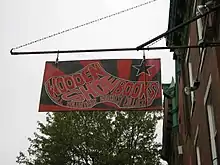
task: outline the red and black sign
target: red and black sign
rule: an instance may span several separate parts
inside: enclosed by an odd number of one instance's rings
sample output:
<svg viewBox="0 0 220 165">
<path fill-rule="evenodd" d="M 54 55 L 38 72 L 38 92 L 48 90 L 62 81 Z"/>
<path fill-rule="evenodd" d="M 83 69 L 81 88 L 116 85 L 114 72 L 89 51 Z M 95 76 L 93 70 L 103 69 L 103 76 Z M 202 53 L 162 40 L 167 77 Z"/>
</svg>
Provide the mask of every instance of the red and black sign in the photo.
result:
<svg viewBox="0 0 220 165">
<path fill-rule="evenodd" d="M 161 70 L 160 59 L 155 59 L 145 60 L 137 59 L 133 60 L 129 59 L 124 59 L 122 60 L 94 60 L 72 61 L 65 61 L 59 62 L 57 66 L 54 62 L 46 62 L 45 70 L 41 94 L 39 111 L 42 112 L 69 111 L 80 110 L 162 110 L 161 79 Z"/>
</svg>

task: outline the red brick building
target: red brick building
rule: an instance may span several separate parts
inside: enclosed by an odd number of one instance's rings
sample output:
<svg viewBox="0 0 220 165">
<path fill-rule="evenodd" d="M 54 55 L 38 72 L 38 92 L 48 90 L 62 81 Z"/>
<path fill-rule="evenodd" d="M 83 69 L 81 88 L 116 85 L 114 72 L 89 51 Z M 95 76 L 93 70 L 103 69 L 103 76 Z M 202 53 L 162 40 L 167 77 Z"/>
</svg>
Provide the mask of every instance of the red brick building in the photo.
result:
<svg viewBox="0 0 220 165">
<path fill-rule="evenodd" d="M 216 165 L 220 164 L 220 81 L 220 47 L 205 47 L 201 48 L 192 48 L 177 50 L 173 50 L 173 56 L 176 66 L 175 83 L 168 85 L 164 85 L 164 117 L 163 140 L 162 158 L 167 161 L 169 165 Z M 167 36 L 167 46 L 192 45 L 209 42 L 219 42 L 220 38 L 220 8 L 219 10 L 202 18 Z M 220 0 L 213 1 L 197 0 L 170 0 L 170 9 L 168 30 L 191 18 L 202 13 L 215 5 L 220 3 Z M 173 91 L 172 95 L 169 95 L 170 91 Z"/>
</svg>

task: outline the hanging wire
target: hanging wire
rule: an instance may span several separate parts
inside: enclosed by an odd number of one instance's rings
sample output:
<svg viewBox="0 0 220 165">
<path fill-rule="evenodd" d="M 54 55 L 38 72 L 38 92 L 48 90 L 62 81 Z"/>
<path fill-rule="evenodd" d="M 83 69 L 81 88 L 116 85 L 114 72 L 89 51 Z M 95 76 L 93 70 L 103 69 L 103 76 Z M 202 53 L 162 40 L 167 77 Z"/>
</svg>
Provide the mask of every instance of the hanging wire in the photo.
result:
<svg viewBox="0 0 220 165">
<path fill-rule="evenodd" d="M 58 67 L 59 59 L 59 51 L 58 51 L 55 63 L 56 67 Z"/>
<path fill-rule="evenodd" d="M 48 36 L 43 37 L 41 38 L 27 43 L 16 47 L 11 49 L 17 49 L 28 46 L 35 43 L 51 38 L 67 32 L 83 27 L 87 25 L 88 25 L 104 20 L 108 18 L 110 18 L 114 16 L 119 15 L 126 12 L 133 10 L 146 5 L 151 3 L 155 1 L 158 1 L 156 0 L 152 0 L 148 1 L 144 3 L 131 7 L 126 9 L 109 15 L 96 19 L 92 21 L 87 22 L 83 24 L 79 25 L 76 26 L 59 32 L 52 34 Z"/>
</svg>

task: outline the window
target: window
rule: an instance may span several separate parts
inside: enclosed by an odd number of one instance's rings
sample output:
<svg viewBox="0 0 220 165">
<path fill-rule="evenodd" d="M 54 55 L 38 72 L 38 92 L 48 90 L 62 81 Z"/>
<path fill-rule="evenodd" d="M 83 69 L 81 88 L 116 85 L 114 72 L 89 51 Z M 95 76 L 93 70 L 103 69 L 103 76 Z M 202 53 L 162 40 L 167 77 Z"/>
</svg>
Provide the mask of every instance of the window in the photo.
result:
<svg viewBox="0 0 220 165">
<path fill-rule="evenodd" d="M 217 132 L 215 124 L 214 114 L 213 107 L 211 105 L 207 105 L 208 122 L 209 126 L 210 139 L 211 149 L 212 155 L 212 159 L 213 165 L 218 165 L 217 153 L 216 144 L 216 138 Z"/>
</svg>

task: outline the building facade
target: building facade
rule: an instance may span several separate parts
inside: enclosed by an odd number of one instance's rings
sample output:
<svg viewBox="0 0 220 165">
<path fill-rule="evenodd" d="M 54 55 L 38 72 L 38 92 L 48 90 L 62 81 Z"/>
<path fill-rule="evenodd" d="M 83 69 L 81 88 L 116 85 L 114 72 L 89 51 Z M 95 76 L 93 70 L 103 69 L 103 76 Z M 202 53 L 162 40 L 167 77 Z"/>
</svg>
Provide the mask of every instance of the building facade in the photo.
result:
<svg viewBox="0 0 220 165">
<path fill-rule="evenodd" d="M 206 47 L 204 43 L 211 42 L 219 42 L 220 38 L 220 8 L 218 10 L 208 15 L 197 20 L 175 32 L 170 34 L 166 38 L 167 46 L 192 45 L 204 44 L 204 47 L 172 50 L 175 63 L 175 82 L 163 85 L 164 97 L 164 114 L 163 139 L 162 158 L 167 161 L 169 165 L 216 165 L 220 164 L 220 91 L 220 47 Z M 171 0 L 170 5 L 169 22 L 168 29 L 170 29 L 193 17 L 197 16 L 205 11 L 207 11 L 215 5 L 220 4 L 220 0 L 207 1 L 205 0 Z"/>
</svg>

